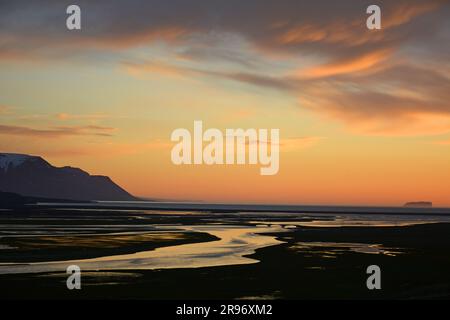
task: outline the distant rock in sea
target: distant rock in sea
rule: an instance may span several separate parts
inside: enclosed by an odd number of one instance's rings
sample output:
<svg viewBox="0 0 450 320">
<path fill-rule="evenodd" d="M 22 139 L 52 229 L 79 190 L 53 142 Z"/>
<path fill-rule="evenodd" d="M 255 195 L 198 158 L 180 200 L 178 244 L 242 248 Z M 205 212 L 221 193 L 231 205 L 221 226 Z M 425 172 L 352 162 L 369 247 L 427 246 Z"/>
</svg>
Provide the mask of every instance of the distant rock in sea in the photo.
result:
<svg viewBox="0 0 450 320">
<path fill-rule="evenodd" d="M 21 154 L 0 153 L 0 190 L 4 192 L 9 192 L 18 194 L 24 196 L 57 199 L 66 199 L 82 201 L 96 200 L 111 201 L 130 201 L 139 200 L 130 194 L 112 181 L 109 177 L 92 175 L 80 169 L 66 166 L 61 168 L 55 167 L 40 157 Z"/>
<path fill-rule="evenodd" d="M 404 206 L 404 207 L 417 208 L 432 208 L 432 202 L 424 201 L 420 201 L 416 202 L 407 202 Z"/>
</svg>

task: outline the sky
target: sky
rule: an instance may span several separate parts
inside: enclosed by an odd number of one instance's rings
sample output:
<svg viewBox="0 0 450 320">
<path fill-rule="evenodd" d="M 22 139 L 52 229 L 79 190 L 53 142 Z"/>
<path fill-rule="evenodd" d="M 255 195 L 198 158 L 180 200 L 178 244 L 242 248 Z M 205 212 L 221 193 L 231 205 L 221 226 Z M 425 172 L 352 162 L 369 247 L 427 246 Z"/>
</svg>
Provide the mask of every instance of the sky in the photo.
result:
<svg viewBox="0 0 450 320">
<path fill-rule="evenodd" d="M 435 206 L 450 206 L 450 0 L 432 0 L 362 1 L 238 0 L 70 1 L 0 1 L 0 151 L 40 155 L 54 165 L 79 167 L 93 174 L 107 175 L 132 194 L 149 198 L 217 202 L 298 204 L 402 205 L 410 201 L 432 201 Z M 261 177 L 258 165 L 174 165 L 171 161 L 171 132 L 179 127 L 193 130 L 193 120 L 202 120 L 205 128 L 276 128 L 280 129 L 280 167 L 277 175 Z M 82 30 L 66 29 L 66 7 L 75 3 L 81 7 Z M 381 6 L 382 30 L 368 30 L 366 9 L 371 3 Z"/>
</svg>

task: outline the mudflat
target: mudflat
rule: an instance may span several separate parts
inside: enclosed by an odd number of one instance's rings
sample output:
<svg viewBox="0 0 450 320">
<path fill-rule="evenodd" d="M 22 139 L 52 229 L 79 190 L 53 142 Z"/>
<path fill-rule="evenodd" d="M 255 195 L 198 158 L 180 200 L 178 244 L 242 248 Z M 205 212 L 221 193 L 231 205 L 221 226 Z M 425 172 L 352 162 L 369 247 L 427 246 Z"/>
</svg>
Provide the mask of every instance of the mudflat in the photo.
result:
<svg viewBox="0 0 450 320">
<path fill-rule="evenodd" d="M 65 283 L 68 276 L 64 269 L 39 272 L 0 274 L 0 283 L 4 289 L 0 294 L 1 299 L 259 299 L 437 299 L 450 297 L 450 223 L 428 218 L 388 217 L 319 215 L 267 213 L 261 214 L 137 211 L 85 210 L 34 210 L 2 212 L 0 222 L 0 271 L 31 265 L 50 266 L 55 262 L 73 261 L 96 258 L 105 260 L 99 269 L 86 270 L 82 268 L 82 290 L 67 290 Z M 171 260 L 162 267 L 152 268 L 153 252 L 173 250 L 180 259 L 198 259 L 200 267 L 180 267 Z M 382 290 L 368 290 L 366 286 L 366 268 L 370 265 L 379 265 L 382 273 Z M 135 266 L 128 255 L 141 252 L 150 253 L 146 261 Z M 124 268 L 106 268 L 116 257 L 122 257 Z M 190 254 L 193 245 L 206 250 Z M 235 264 L 228 264 L 230 254 L 237 258 Z M 225 251 L 222 235 L 228 236 Z M 223 234 L 216 230 L 227 230 Z M 211 251 L 217 245 L 217 251 Z"/>
</svg>

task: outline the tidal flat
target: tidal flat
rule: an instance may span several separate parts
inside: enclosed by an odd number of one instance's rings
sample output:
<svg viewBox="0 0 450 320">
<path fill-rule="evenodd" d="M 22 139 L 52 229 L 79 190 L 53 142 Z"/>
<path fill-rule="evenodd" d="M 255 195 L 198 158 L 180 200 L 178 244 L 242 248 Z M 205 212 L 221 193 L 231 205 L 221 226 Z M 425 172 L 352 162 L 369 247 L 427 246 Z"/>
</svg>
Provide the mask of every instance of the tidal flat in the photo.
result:
<svg viewBox="0 0 450 320">
<path fill-rule="evenodd" d="M 450 297 L 450 222 L 448 217 L 424 215 L 404 216 L 288 213 L 248 213 L 232 212 L 222 213 L 137 210 L 35 209 L 4 210 L 0 216 L 0 283 L 3 288 L 0 299 L 278 299 L 443 299 Z M 74 263 L 81 267 L 82 290 L 67 290 L 65 267 Z M 366 286 L 366 267 L 374 264 L 380 266 L 382 274 L 382 290 L 368 290 Z"/>
</svg>

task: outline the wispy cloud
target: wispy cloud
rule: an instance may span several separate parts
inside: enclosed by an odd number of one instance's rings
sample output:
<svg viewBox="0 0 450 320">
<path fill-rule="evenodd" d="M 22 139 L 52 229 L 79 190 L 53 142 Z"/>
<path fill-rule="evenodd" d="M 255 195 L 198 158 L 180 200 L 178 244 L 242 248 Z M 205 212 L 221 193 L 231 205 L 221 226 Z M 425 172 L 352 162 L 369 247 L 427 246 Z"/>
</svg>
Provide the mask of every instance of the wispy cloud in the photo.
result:
<svg viewBox="0 0 450 320">
<path fill-rule="evenodd" d="M 324 137 L 311 136 L 304 137 L 295 137 L 281 138 L 279 142 L 275 143 L 274 141 L 268 140 L 265 141 L 261 140 L 246 140 L 245 143 L 246 145 L 265 144 L 270 148 L 273 145 L 279 145 L 279 152 L 290 152 L 302 150 L 316 145 L 321 141 L 327 138 Z"/>
<path fill-rule="evenodd" d="M 116 129 L 109 127 L 95 126 L 91 125 L 87 126 L 69 127 L 65 127 L 61 126 L 44 129 L 34 128 L 23 126 L 0 125 L 0 135 L 28 136 L 38 138 L 60 138 L 70 136 L 78 136 L 82 135 L 87 136 L 101 136 L 108 137 L 113 135 L 110 133 Z"/>
<path fill-rule="evenodd" d="M 385 68 L 389 66 L 387 60 L 392 57 L 392 49 L 381 49 L 383 50 L 378 50 L 353 58 L 347 58 L 337 61 L 312 67 L 308 69 L 299 71 L 297 75 L 301 78 L 321 78 L 338 75 L 356 73 L 360 74 L 366 71 L 373 73 L 381 68 Z"/>
<path fill-rule="evenodd" d="M 267 1 L 249 0 L 244 2 L 236 0 L 225 1 L 215 0 L 202 2 L 182 0 L 175 3 L 161 0 L 147 1 L 110 2 L 107 11 L 98 3 L 80 0 L 78 4 L 88 11 L 84 23 L 95 28 L 87 28 L 81 33 L 69 34 L 59 26 L 64 24 L 64 4 L 48 0 L 41 3 L 16 1 L 6 4 L 0 14 L 0 60 L 23 56 L 32 59 L 51 59 L 58 55 L 63 57 L 94 52 L 120 53 L 117 62 L 130 74 L 137 76 L 154 73 L 171 77 L 188 79 L 214 77 L 282 91 L 298 98 L 300 107 L 309 109 L 321 116 L 343 123 L 352 132 L 365 134 L 402 135 L 437 134 L 450 131 L 447 119 L 450 114 L 449 79 L 450 35 L 448 31 L 448 19 L 450 8 L 448 0 L 413 0 L 381 1 L 383 28 L 378 31 L 368 31 L 365 25 L 365 11 L 367 4 L 358 0 L 332 1 Z M 189 61 L 161 60 L 136 61 L 134 54 L 126 54 L 127 50 L 151 46 L 163 41 L 177 57 Z M 273 72 L 260 63 L 275 61 L 285 67 Z M 77 116 L 61 114 L 59 120 L 77 119 Z M 220 64 L 204 63 L 216 59 Z M 233 62 L 233 68 L 222 62 Z M 96 59 L 96 55 L 88 55 L 89 59 Z"/>
<path fill-rule="evenodd" d="M 169 77 L 173 77 L 189 79 L 193 77 L 212 77 L 236 81 L 262 87 L 280 90 L 290 90 L 295 88 L 295 84 L 288 79 L 277 77 L 267 76 L 263 74 L 259 74 L 247 72 L 234 72 L 214 70 L 214 71 L 205 69 L 181 66 L 163 62 L 147 61 L 137 63 L 123 62 L 122 65 L 128 74 L 135 76 L 141 76 L 147 73 L 152 74 L 157 74 Z"/>
<path fill-rule="evenodd" d="M 99 120 L 104 119 L 110 117 L 106 114 L 101 113 L 89 114 L 77 114 L 63 113 L 59 113 L 55 115 L 55 118 L 62 121 L 77 120 Z"/>
</svg>

